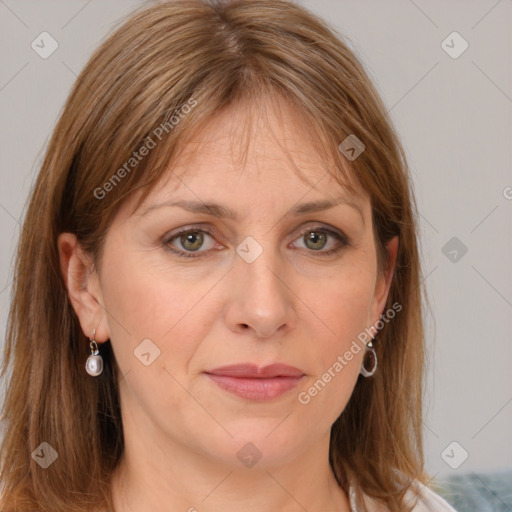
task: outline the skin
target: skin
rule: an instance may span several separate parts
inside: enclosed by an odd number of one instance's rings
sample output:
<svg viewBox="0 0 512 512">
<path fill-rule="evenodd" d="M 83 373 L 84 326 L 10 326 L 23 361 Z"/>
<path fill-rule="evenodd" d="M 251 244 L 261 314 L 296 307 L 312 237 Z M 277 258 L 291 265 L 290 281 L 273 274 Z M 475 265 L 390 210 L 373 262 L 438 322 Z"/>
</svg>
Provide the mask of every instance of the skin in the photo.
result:
<svg viewBox="0 0 512 512">
<path fill-rule="evenodd" d="M 327 173 L 327 164 L 314 150 L 293 111 L 280 102 L 280 108 L 266 109 L 266 118 L 249 105 L 224 111 L 211 120 L 199 137 L 190 139 L 165 178 L 134 214 L 135 194 L 124 203 L 108 232 L 101 267 L 95 270 L 71 233 L 60 234 L 58 244 L 62 270 L 71 301 L 85 334 L 90 338 L 95 327 L 98 344 L 110 339 L 122 374 L 120 388 L 126 452 L 112 483 L 116 512 L 211 511 L 350 511 L 347 495 L 337 485 L 328 463 L 330 426 L 343 411 L 356 385 L 363 355 L 363 349 L 306 406 L 298 401 L 299 393 L 307 390 L 350 346 L 359 333 L 377 322 L 384 310 L 396 258 L 398 239 L 393 239 L 387 248 L 391 263 L 384 273 L 378 273 L 370 202 L 363 190 L 358 190 L 361 212 L 347 204 L 297 217 L 283 217 L 295 204 L 344 196 L 349 193 Z M 295 389 L 267 402 L 249 401 L 222 390 L 203 373 L 207 369 L 247 361 L 263 366 L 279 361 L 299 368 L 306 374 Z M 238 221 L 189 212 L 178 207 L 162 207 L 140 216 L 145 207 L 173 199 L 212 201 L 232 208 L 239 216 Z M 165 242 L 181 227 L 197 229 L 207 226 L 214 232 L 188 243 L 178 236 L 166 245 L 201 256 L 184 259 L 166 249 Z M 247 160 L 242 167 L 232 153 L 247 118 L 255 124 Z M 347 247 L 332 236 L 309 244 L 301 231 L 311 226 L 341 231 L 350 239 Z M 237 254 L 236 248 L 248 235 L 255 239 L 264 251 L 250 264 Z M 161 353 L 148 367 L 133 355 L 138 345 L 148 337 Z M 262 456 L 252 468 L 244 467 L 236 453 L 250 441 Z M 320 254 L 339 245 L 340 251 L 327 257 Z"/>
</svg>

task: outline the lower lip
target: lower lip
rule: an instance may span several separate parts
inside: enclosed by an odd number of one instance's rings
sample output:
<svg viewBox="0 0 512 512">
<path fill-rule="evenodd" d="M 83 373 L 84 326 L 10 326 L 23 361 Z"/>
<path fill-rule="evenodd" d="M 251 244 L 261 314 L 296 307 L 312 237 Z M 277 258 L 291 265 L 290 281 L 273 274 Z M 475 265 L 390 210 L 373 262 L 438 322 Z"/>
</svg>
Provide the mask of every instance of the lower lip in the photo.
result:
<svg viewBox="0 0 512 512">
<path fill-rule="evenodd" d="M 207 374 L 219 387 L 240 397 L 249 400 L 262 402 L 270 400 L 282 395 L 297 386 L 302 377 L 288 377 L 258 378 L 246 378 Z"/>
</svg>

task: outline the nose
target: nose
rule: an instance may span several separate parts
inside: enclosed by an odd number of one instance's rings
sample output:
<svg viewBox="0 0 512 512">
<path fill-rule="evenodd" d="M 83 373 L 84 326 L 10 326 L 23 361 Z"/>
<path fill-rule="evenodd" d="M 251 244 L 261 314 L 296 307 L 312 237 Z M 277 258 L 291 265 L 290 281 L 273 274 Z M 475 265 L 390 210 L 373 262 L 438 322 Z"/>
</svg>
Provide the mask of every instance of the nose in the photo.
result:
<svg viewBox="0 0 512 512">
<path fill-rule="evenodd" d="M 233 270 L 230 274 L 230 280 L 228 286 L 225 320 L 232 332 L 245 333 L 251 331 L 256 338 L 270 338 L 282 335 L 294 327 L 296 320 L 294 302 L 295 296 L 284 272 L 282 266 L 277 264 L 277 258 L 273 257 L 270 250 L 265 250 L 255 261 L 248 263 L 242 258 L 237 256 Z"/>
</svg>

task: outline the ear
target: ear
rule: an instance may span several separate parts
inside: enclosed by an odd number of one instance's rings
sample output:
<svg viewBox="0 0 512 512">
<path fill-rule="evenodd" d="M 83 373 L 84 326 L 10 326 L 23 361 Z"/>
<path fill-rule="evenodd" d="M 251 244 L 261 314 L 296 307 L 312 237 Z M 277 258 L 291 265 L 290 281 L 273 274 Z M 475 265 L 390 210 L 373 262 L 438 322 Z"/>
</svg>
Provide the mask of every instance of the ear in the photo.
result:
<svg viewBox="0 0 512 512">
<path fill-rule="evenodd" d="M 388 266 L 378 275 L 371 310 L 370 325 L 375 325 L 382 315 L 386 303 L 390 288 L 395 268 L 399 244 L 399 237 L 395 236 L 390 240 L 386 246 L 386 250 L 388 255 Z"/>
<path fill-rule="evenodd" d="M 98 275 L 93 265 L 92 258 L 83 251 L 74 234 L 70 233 L 61 233 L 58 237 L 58 247 L 61 270 L 70 301 L 79 319 L 82 330 L 88 338 L 92 340 L 92 333 L 95 328 L 95 338 L 98 343 L 106 341 L 109 337 L 108 325 Z"/>
</svg>

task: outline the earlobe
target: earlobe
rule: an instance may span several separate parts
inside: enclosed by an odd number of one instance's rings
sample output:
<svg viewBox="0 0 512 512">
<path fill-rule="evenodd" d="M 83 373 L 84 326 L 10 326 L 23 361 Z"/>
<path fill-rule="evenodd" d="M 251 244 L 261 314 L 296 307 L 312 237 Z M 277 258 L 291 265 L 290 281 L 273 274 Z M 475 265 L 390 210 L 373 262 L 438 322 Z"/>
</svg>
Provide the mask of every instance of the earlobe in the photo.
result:
<svg viewBox="0 0 512 512">
<path fill-rule="evenodd" d="M 96 341 L 101 342 L 109 338 L 100 287 L 97 272 L 93 269 L 92 259 L 82 250 L 75 234 L 71 233 L 61 233 L 58 238 L 58 247 L 61 271 L 71 304 L 77 315 L 85 335 L 90 338 L 94 329 L 96 329 Z"/>
</svg>

